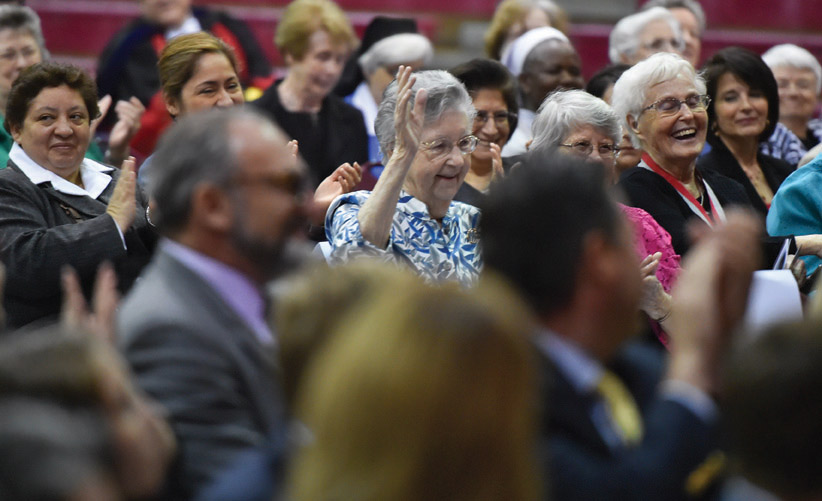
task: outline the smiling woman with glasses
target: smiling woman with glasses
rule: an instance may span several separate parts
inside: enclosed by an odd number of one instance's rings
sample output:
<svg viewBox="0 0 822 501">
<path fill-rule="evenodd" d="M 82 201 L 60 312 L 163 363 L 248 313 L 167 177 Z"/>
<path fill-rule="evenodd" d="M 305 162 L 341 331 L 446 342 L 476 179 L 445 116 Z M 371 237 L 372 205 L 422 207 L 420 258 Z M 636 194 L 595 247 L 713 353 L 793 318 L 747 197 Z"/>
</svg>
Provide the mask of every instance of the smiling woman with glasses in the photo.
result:
<svg viewBox="0 0 822 501">
<path fill-rule="evenodd" d="M 501 150 L 507 143 L 517 126 L 519 109 L 517 104 L 514 79 L 506 67 L 494 60 L 477 58 L 448 70 L 465 85 L 476 109 L 472 130 L 478 140 L 476 148 L 471 155 L 470 168 L 463 184 L 454 199 L 474 205 L 479 205 L 492 182 L 501 178 L 509 165 L 501 160 Z"/>
<path fill-rule="evenodd" d="M 618 151 L 616 145 L 622 137 L 622 130 L 618 119 L 612 108 L 602 100 L 582 90 L 567 90 L 554 92 L 543 102 L 532 126 L 533 140 L 528 153 L 541 158 L 550 158 L 554 155 L 569 155 L 578 157 L 586 162 L 602 164 L 606 171 L 605 180 L 611 185 L 616 184 L 617 174 L 615 156 Z M 667 318 L 671 308 L 670 290 L 679 272 L 679 257 L 672 247 L 670 235 L 645 210 L 620 204 L 623 213 L 631 224 L 638 261 L 642 262 L 642 273 L 644 292 L 641 308 L 653 322 L 651 327 L 664 344 L 668 338 L 660 327 Z M 552 168 L 549 163 L 545 168 Z"/>
<path fill-rule="evenodd" d="M 479 139 L 472 133 L 475 111 L 465 86 L 446 71 L 424 71 L 412 74 L 411 69 L 401 65 L 397 79 L 386 88 L 375 122 L 375 130 L 387 165 L 372 192 L 360 191 L 337 198 L 328 209 L 325 226 L 331 248 L 329 261 L 339 263 L 364 255 L 408 265 L 429 281 L 457 280 L 464 285 L 474 284 L 481 267 L 481 259 L 478 247 L 479 208 L 453 200 L 469 169 L 469 157 L 478 146 Z"/>
<path fill-rule="evenodd" d="M 629 69 L 620 77 L 613 89 L 612 104 L 617 115 L 630 136 L 633 145 L 644 150 L 639 166 L 626 171 L 621 175 L 620 184 L 630 199 L 631 205 L 642 208 L 652 215 L 671 235 L 674 249 L 681 255 L 686 253 L 690 244 L 686 228 L 690 219 L 699 219 L 711 226 L 725 220 L 725 212 L 730 205 L 751 205 L 743 189 L 738 183 L 712 170 L 697 169 L 697 160 L 704 147 L 708 126 L 708 108 L 710 101 L 706 95 L 706 83 L 688 62 L 675 54 L 661 53 L 653 55 Z"/>
</svg>

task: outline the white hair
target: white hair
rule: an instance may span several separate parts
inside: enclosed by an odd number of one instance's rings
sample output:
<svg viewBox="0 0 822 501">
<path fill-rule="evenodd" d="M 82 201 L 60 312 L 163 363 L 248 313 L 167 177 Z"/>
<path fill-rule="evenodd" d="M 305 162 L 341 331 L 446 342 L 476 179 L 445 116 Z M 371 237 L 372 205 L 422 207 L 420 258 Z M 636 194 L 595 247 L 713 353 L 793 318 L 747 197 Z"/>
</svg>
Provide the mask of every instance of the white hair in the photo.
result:
<svg viewBox="0 0 822 501">
<path fill-rule="evenodd" d="M 427 93 L 424 116 L 424 126 L 429 126 L 437 121 L 445 112 L 454 111 L 464 114 L 468 128 L 476 115 L 472 99 L 465 87 L 456 77 L 443 70 L 429 70 L 414 73 L 416 80 L 412 88 L 412 94 L 408 104 L 413 107 L 416 93 L 420 89 L 425 89 Z M 386 88 L 375 119 L 375 132 L 384 158 L 388 158 L 393 151 L 396 133 L 394 125 L 394 114 L 397 104 L 398 91 L 397 80 L 393 80 Z"/>
<path fill-rule="evenodd" d="M 635 148 L 640 148 L 639 141 L 634 132 L 635 124 L 629 123 L 627 118 L 630 114 L 636 121 L 643 109 L 648 89 L 658 84 L 677 78 L 682 78 L 693 84 L 699 94 L 706 94 L 706 83 L 689 62 L 678 55 L 670 53 L 657 53 L 638 63 L 624 72 L 615 84 L 612 93 L 611 102 L 614 110 L 628 133 Z"/>
<path fill-rule="evenodd" d="M 822 67 L 818 61 L 810 52 L 803 48 L 793 44 L 780 44 L 769 49 L 762 55 L 762 59 L 772 71 L 779 67 L 789 66 L 798 69 L 809 70 L 813 72 L 816 78 L 816 94 L 818 95 L 822 89 Z"/>
<path fill-rule="evenodd" d="M 413 33 L 402 33 L 387 37 L 377 42 L 358 58 L 358 62 L 365 76 L 373 74 L 380 66 L 388 68 L 402 64 L 417 61 L 422 61 L 423 66 L 427 65 L 433 57 L 433 48 L 431 43 L 424 35 Z"/>
<path fill-rule="evenodd" d="M 530 151 L 539 151 L 550 152 L 558 148 L 561 142 L 576 129 L 588 125 L 610 137 L 616 145 L 620 142 L 622 133 L 619 120 L 613 109 L 601 99 L 582 90 L 574 89 L 556 91 L 548 96 L 542 103 L 532 124 L 532 134 L 533 140 L 529 148 Z"/>
<path fill-rule="evenodd" d="M 651 0 L 643 5 L 642 10 L 646 10 L 655 7 L 662 7 L 669 10 L 677 8 L 682 8 L 691 12 L 697 21 L 700 36 L 702 36 L 706 29 L 706 17 L 703 9 L 698 1 L 694 0 Z"/>
<path fill-rule="evenodd" d="M 682 40 L 680 24 L 667 8 L 659 7 L 654 7 L 622 18 L 614 27 L 609 36 L 609 57 L 612 63 L 623 62 L 622 56 L 630 57 L 637 52 L 639 45 L 639 34 L 646 26 L 652 22 L 660 20 L 667 22 L 671 27 L 677 39 Z"/>
</svg>

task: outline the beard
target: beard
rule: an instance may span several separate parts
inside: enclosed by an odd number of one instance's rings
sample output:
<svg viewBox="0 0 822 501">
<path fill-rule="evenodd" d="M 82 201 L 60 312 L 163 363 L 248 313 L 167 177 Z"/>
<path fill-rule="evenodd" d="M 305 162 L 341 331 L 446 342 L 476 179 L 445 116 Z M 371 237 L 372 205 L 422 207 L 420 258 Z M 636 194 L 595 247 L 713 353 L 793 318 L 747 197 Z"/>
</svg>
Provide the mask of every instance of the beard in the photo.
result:
<svg viewBox="0 0 822 501">
<path fill-rule="evenodd" d="M 280 238 L 274 239 L 262 237 L 249 230 L 243 217 L 237 217 L 232 225 L 230 237 L 233 246 L 256 267 L 258 272 L 267 280 L 271 280 L 299 266 L 305 260 L 306 246 L 312 247 L 299 235 L 305 224 L 304 219 L 294 216 L 284 227 Z"/>
</svg>

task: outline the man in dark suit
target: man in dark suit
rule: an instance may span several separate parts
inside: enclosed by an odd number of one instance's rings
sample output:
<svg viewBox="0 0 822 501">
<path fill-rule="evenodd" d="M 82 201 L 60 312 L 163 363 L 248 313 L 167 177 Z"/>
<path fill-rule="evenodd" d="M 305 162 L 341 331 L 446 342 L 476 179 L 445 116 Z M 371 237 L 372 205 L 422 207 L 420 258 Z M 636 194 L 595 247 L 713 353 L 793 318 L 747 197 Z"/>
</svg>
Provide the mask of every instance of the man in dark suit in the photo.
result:
<svg viewBox="0 0 822 501">
<path fill-rule="evenodd" d="M 261 445 L 284 422 L 280 386 L 275 376 L 273 334 L 265 323 L 263 287 L 281 265 L 282 248 L 292 234 L 304 224 L 304 168 L 288 150 L 285 135 L 267 119 L 248 110 L 234 109 L 197 114 L 179 121 L 164 138 L 155 156 L 158 168 L 150 186 L 153 203 L 148 217 L 164 237 L 152 263 L 124 303 L 118 319 L 120 342 L 140 386 L 166 407 L 180 446 L 178 469 L 170 474 L 168 498 L 189 498 L 247 448 Z"/>
<path fill-rule="evenodd" d="M 550 466 L 550 483 L 556 500 L 673 500 L 705 495 L 722 461 L 712 454 L 716 446 L 717 409 L 712 396 L 716 388 L 718 362 L 727 347 L 730 329 L 744 309 L 751 273 L 757 263 L 756 222 L 741 216 L 707 237 L 686 265 L 675 293 L 668 367 L 659 351 L 631 342 L 637 326 L 639 301 L 642 289 L 631 229 L 607 191 L 601 167 L 569 158 L 531 157 L 493 190 L 483 209 L 481 232 L 486 267 L 502 273 L 522 291 L 542 321 L 533 339 L 544 365 L 546 385 L 542 449 Z"/>
</svg>

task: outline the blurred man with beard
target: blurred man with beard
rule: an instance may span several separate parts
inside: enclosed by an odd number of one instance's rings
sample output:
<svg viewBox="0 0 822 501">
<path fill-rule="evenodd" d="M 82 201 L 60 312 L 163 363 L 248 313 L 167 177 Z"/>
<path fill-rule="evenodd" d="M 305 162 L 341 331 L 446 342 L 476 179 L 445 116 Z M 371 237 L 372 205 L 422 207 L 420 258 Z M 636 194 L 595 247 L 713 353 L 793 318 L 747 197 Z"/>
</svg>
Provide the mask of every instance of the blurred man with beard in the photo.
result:
<svg viewBox="0 0 822 501">
<path fill-rule="evenodd" d="M 265 299 L 262 288 L 282 268 L 283 248 L 305 220 L 304 168 L 288 150 L 286 136 L 267 119 L 248 110 L 235 109 L 211 111 L 184 118 L 165 135 L 155 155 L 157 169 L 149 187 L 152 199 L 149 218 L 164 238 L 153 261 L 122 306 L 118 321 L 121 346 L 140 386 L 166 407 L 179 444 L 178 469 L 169 476 L 167 497 L 189 499 L 241 451 L 261 444 L 283 421 L 282 398 L 274 370 L 274 338 L 264 319 Z"/>
</svg>

